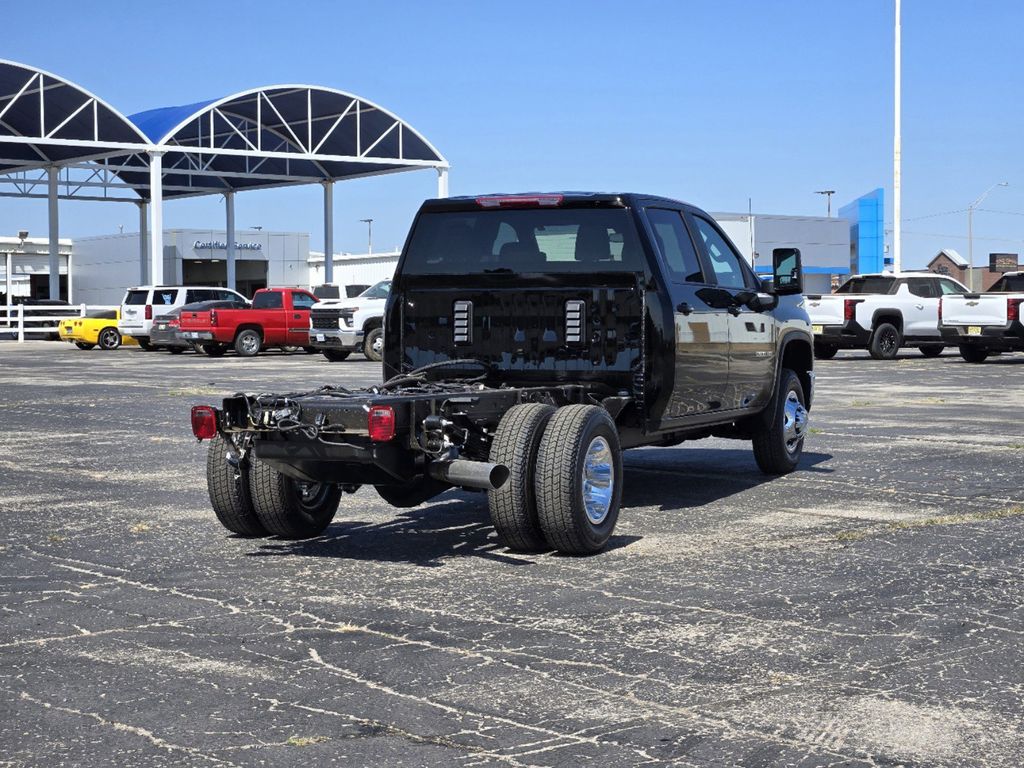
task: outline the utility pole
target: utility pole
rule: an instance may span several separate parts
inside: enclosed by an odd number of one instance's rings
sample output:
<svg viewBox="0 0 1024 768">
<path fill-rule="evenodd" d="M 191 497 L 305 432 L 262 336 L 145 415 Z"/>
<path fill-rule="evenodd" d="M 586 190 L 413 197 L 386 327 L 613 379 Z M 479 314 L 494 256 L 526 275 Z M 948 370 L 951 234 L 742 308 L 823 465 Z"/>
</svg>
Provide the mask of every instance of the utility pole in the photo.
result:
<svg viewBox="0 0 1024 768">
<path fill-rule="evenodd" d="M 368 255 L 372 255 L 372 222 L 375 220 L 372 218 L 368 218 L 364 219 L 360 219 L 360 221 L 367 224 L 368 228 Z"/>
<path fill-rule="evenodd" d="M 901 0 L 895 0 L 894 81 L 894 146 L 893 159 L 894 163 L 893 184 L 894 227 L 893 232 L 893 271 L 898 275 L 901 271 Z"/>
<path fill-rule="evenodd" d="M 973 250 L 973 212 L 983 201 L 987 197 L 989 193 L 997 187 L 1005 187 L 1009 185 L 1007 181 L 994 183 L 981 195 L 968 206 L 968 258 L 969 264 L 968 281 L 968 287 L 973 291 L 975 288 L 974 269 Z"/>
<path fill-rule="evenodd" d="M 827 200 L 827 216 L 831 218 L 831 196 L 835 194 L 835 190 L 821 190 L 814 193 L 826 196 Z"/>
</svg>

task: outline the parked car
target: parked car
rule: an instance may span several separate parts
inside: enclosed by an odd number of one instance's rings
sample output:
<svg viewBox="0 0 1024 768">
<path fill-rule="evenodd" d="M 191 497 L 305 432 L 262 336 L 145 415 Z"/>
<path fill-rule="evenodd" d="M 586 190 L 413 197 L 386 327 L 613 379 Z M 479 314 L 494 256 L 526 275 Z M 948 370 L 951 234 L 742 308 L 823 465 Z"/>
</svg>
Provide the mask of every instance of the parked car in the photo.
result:
<svg viewBox="0 0 1024 768">
<path fill-rule="evenodd" d="M 488 491 L 491 519 L 503 543 L 522 552 L 552 549 L 578 556 L 602 550 L 617 525 L 623 485 L 622 449 L 716 436 L 750 441 L 757 465 L 767 474 L 791 473 L 799 464 L 813 396 L 812 337 L 802 295 L 799 250 L 783 247 L 773 252 L 773 279 L 762 282 L 709 214 L 679 201 L 636 194 L 552 193 L 429 200 L 422 205 L 398 265 L 385 317 L 384 384 L 359 390 L 308 383 L 309 392 L 231 396 L 219 405 L 192 408 L 192 429 L 197 438 L 211 440 L 206 467 L 210 501 L 221 524 L 235 533 L 303 538 L 319 535 L 334 519 L 341 495 L 369 483 L 392 506 L 413 507 L 454 486 Z"/>
<path fill-rule="evenodd" d="M 321 352 L 330 362 L 345 360 L 352 351 L 361 351 L 370 361 L 378 362 L 382 361 L 383 341 L 383 315 L 391 284 L 391 279 L 381 281 L 367 289 L 356 298 L 336 299 L 321 299 L 310 310 L 309 346 Z"/>
<path fill-rule="evenodd" d="M 295 288 L 267 288 L 255 293 L 250 307 L 185 311 L 179 315 L 179 335 L 183 340 L 199 344 L 204 352 L 211 356 L 221 356 L 231 347 L 241 356 L 250 357 L 269 347 L 308 347 L 309 310 L 316 302 L 315 296 L 307 290 Z"/>
<path fill-rule="evenodd" d="M 142 286 L 128 289 L 120 307 L 121 313 L 118 328 L 122 335 L 132 335 L 143 350 L 149 350 L 153 348 L 150 338 L 155 314 L 164 314 L 187 304 L 210 300 L 240 300 L 245 301 L 245 297 L 235 291 L 226 288 L 195 286 Z"/>
<path fill-rule="evenodd" d="M 59 321 L 58 333 L 61 340 L 75 344 L 79 349 L 88 350 L 98 346 L 104 350 L 112 350 L 124 345 L 137 345 L 136 340 L 130 336 L 124 336 L 118 331 L 117 322 L 119 318 L 119 310 L 96 310 L 88 312 L 84 317 L 75 316 L 66 317 Z"/>
<path fill-rule="evenodd" d="M 950 277 L 932 273 L 881 273 L 852 276 L 831 295 L 807 295 L 807 309 L 814 335 L 814 351 L 817 359 L 833 358 L 839 349 L 866 349 L 874 359 L 894 359 L 902 347 L 917 347 L 927 358 L 942 354 L 944 343 L 937 324 L 940 296 L 968 293 L 968 288 Z"/>
<path fill-rule="evenodd" d="M 940 322 L 943 339 L 948 344 L 957 346 L 964 360 L 974 363 L 984 362 L 991 354 L 1012 351 L 1024 351 L 1024 324 L 1020 307 L 1024 302 L 1024 272 L 1005 273 L 987 292 L 945 296 L 941 300 Z"/>
<path fill-rule="evenodd" d="M 246 308 L 250 307 L 250 302 L 244 299 L 233 298 L 228 300 L 215 300 L 198 302 L 181 307 L 155 317 L 150 334 L 150 343 L 155 347 L 162 348 L 174 354 L 179 354 L 196 346 L 194 342 L 182 338 L 179 332 L 179 321 L 181 312 L 198 312 L 213 309 Z"/>
</svg>

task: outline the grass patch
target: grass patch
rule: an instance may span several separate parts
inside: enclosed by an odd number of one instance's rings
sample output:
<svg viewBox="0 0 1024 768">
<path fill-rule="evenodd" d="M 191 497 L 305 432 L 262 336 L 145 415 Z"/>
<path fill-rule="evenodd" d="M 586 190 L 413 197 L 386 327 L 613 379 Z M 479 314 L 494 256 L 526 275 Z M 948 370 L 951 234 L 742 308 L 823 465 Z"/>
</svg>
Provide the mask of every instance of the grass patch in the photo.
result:
<svg viewBox="0 0 1024 768">
<path fill-rule="evenodd" d="M 851 402 L 851 407 L 857 408 L 870 407 L 874 405 L 872 402 L 863 400 L 855 400 Z"/>
<path fill-rule="evenodd" d="M 1011 507 L 1004 509 L 980 512 L 943 515 L 925 518 L 896 521 L 888 524 L 880 529 L 873 527 L 841 531 L 833 535 L 835 540 L 844 543 L 862 540 L 874 534 L 881 532 L 905 530 L 938 526 L 955 525 L 995 520 L 1024 515 L 1024 507 Z"/>
<path fill-rule="evenodd" d="M 815 427 L 809 427 L 807 431 L 810 434 L 814 435 L 823 434 L 825 430 Z"/>
<path fill-rule="evenodd" d="M 313 745 L 327 741 L 329 737 L 321 736 L 305 737 L 292 735 L 286 740 L 285 744 L 289 746 L 304 747 Z"/>
<path fill-rule="evenodd" d="M 60 543 L 66 541 L 67 537 L 63 535 L 55 534 L 50 534 L 48 537 L 49 542 L 54 543 Z"/>
<path fill-rule="evenodd" d="M 147 532 L 151 530 L 151 526 L 149 524 L 142 522 L 132 525 L 129 529 L 129 531 L 134 534 L 137 534 Z"/>
</svg>

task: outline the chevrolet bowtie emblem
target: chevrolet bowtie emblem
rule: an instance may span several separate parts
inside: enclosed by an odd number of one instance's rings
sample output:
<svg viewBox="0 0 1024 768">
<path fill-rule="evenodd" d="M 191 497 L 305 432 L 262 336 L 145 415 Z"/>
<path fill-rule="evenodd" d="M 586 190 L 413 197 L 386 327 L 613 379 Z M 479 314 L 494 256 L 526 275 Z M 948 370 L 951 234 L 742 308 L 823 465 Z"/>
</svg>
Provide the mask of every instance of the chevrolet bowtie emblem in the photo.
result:
<svg viewBox="0 0 1024 768">
<path fill-rule="evenodd" d="M 967 301 L 966 304 L 968 306 L 976 306 L 980 303 L 977 301 Z"/>
</svg>

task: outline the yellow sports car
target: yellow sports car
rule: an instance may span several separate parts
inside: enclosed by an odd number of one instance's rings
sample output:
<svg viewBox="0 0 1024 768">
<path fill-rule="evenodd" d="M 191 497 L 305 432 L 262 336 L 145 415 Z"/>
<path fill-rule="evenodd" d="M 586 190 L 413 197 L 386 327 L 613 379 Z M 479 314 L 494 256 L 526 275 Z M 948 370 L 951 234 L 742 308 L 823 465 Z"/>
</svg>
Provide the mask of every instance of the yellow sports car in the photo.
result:
<svg viewBox="0 0 1024 768">
<path fill-rule="evenodd" d="M 120 312 L 118 308 L 113 310 L 99 310 L 88 312 L 85 317 L 70 317 L 59 320 L 59 336 L 61 340 L 73 343 L 80 349 L 87 350 L 97 346 L 105 350 L 116 349 L 122 345 L 137 345 L 137 341 L 130 336 L 123 336 L 118 332 L 117 323 Z"/>
</svg>

